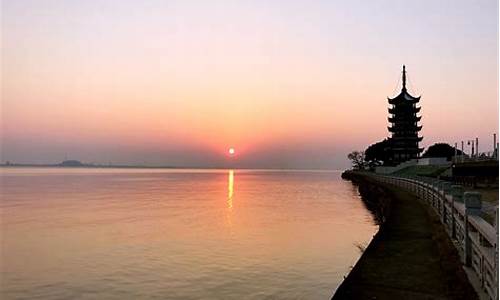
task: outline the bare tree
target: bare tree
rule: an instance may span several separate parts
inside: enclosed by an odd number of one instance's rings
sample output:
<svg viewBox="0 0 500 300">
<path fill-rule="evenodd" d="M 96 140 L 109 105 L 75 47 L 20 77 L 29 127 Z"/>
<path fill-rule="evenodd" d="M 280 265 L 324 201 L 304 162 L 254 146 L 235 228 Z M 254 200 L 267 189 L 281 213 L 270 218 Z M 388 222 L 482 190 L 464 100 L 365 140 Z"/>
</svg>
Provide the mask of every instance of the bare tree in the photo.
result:
<svg viewBox="0 0 500 300">
<path fill-rule="evenodd" d="M 365 166 L 365 156 L 363 151 L 353 151 L 347 155 L 347 158 L 351 161 L 353 168 L 354 169 L 358 169 L 356 170 L 363 169 Z"/>
</svg>

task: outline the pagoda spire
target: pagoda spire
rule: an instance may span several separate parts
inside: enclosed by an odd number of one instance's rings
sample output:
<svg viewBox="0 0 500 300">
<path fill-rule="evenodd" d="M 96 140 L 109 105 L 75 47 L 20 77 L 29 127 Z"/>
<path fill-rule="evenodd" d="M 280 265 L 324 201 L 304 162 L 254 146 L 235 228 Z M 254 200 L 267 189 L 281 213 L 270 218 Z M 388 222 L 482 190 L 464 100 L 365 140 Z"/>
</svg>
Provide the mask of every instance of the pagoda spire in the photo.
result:
<svg viewBox="0 0 500 300">
<path fill-rule="evenodd" d="M 406 91 L 406 74 L 405 65 L 403 65 L 402 80 L 402 91 Z"/>
</svg>

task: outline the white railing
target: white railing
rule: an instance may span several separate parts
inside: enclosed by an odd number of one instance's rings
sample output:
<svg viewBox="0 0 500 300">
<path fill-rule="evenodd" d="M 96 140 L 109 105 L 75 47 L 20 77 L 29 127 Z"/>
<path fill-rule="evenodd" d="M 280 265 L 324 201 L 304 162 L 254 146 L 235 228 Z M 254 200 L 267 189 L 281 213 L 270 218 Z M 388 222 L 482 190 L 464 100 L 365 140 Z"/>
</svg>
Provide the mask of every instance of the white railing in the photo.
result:
<svg viewBox="0 0 500 300">
<path fill-rule="evenodd" d="M 498 223 L 498 205 L 496 211 L 495 226 L 491 225 L 481 217 L 481 194 L 476 192 L 465 192 L 462 186 L 432 178 L 411 176 L 401 176 L 368 174 L 376 180 L 401 187 L 414 193 L 422 200 L 433 208 L 459 252 L 465 266 L 473 270 L 484 292 L 493 300 L 498 300 L 498 240 L 499 236 Z"/>
<path fill-rule="evenodd" d="M 487 152 L 483 152 L 476 154 L 472 156 L 466 155 L 458 155 L 453 157 L 452 160 L 453 162 L 458 163 L 472 162 L 479 161 L 491 161 L 498 160 L 498 155 L 497 151 L 491 151 Z"/>
</svg>

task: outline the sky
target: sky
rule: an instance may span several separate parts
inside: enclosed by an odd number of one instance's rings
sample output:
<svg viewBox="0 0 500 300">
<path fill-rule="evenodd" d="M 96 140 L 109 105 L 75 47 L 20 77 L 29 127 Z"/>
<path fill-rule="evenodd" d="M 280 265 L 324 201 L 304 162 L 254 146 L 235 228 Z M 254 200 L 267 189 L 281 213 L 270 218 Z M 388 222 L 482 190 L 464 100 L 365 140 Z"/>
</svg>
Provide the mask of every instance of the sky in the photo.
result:
<svg viewBox="0 0 500 300">
<path fill-rule="evenodd" d="M 360 150 L 388 136 L 388 98 L 396 95 L 401 87 L 401 68 L 404 63 L 408 72 L 410 93 L 421 97 L 424 148 L 436 142 L 454 143 L 479 137 L 479 151 L 492 151 L 494 134 L 498 131 L 498 1 L 437 1 L 221 1 L 47 0 L 3 0 L 1 10 L 1 160 L 22 163 L 56 163 L 66 159 L 77 159 L 88 163 L 159 165 L 194 167 L 297 168 L 343 169 L 349 165 L 346 155 L 353 150 Z M 226 151 L 233 146 L 236 154 L 230 157 Z"/>
</svg>

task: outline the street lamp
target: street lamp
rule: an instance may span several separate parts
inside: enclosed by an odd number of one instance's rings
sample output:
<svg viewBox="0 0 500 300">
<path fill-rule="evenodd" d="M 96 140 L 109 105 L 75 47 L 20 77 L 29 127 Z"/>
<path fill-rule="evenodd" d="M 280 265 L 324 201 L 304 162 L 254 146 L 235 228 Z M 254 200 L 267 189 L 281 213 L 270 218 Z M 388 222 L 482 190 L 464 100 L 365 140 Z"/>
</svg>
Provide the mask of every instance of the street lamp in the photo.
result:
<svg viewBox="0 0 500 300">
<path fill-rule="evenodd" d="M 454 145 L 454 158 L 453 160 L 456 164 L 457 160 L 457 150 L 458 150 L 457 148 L 458 146 L 456 142 Z"/>
<path fill-rule="evenodd" d="M 474 155 L 474 142 L 476 141 L 472 140 L 467 140 L 467 145 L 471 145 L 471 152 L 470 157 L 472 158 Z"/>
<path fill-rule="evenodd" d="M 461 141 L 461 149 L 462 153 L 461 156 L 461 160 L 463 163 L 465 158 L 464 147 L 464 141 Z"/>
</svg>

